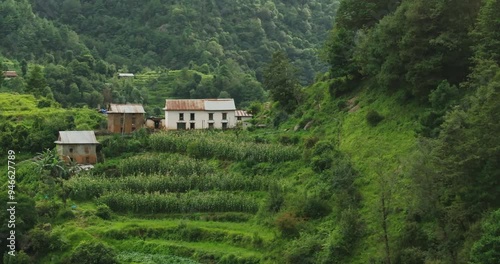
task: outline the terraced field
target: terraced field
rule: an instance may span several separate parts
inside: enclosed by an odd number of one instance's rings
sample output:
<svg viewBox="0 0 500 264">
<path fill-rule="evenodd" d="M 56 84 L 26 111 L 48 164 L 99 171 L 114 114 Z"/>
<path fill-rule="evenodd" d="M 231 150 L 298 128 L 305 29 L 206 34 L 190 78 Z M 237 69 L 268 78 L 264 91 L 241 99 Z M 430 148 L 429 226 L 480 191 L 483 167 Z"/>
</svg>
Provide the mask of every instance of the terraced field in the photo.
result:
<svg viewBox="0 0 500 264">
<path fill-rule="evenodd" d="M 278 145 L 253 143 L 241 137 L 238 143 L 232 134 L 189 133 L 183 134 L 165 133 L 152 135 L 149 140 L 152 151 L 135 155 L 118 161 L 115 166 L 116 173 L 108 174 L 98 168 L 92 173 L 76 176 L 66 183 L 71 201 L 77 206 L 74 218 L 55 227 L 73 244 L 90 239 L 99 239 L 114 247 L 117 251 L 119 260 L 123 263 L 266 263 L 265 254 L 276 235 L 274 228 L 260 224 L 256 217 L 267 196 L 267 191 L 273 179 L 264 174 L 249 175 L 229 169 L 234 162 L 257 162 L 264 161 L 276 164 L 298 159 L 298 149 Z"/>
</svg>

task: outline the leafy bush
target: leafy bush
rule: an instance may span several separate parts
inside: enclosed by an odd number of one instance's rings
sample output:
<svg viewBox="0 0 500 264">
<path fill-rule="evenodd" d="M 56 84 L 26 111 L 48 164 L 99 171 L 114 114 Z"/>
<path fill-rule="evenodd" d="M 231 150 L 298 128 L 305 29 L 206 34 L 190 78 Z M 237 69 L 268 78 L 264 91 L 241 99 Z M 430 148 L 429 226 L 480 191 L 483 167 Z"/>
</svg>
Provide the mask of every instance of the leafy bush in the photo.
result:
<svg viewBox="0 0 500 264">
<path fill-rule="evenodd" d="M 298 237 L 299 233 L 299 227 L 303 220 L 302 219 L 297 217 L 294 213 L 288 212 L 286 212 L 278 216 L 275 222 L 276 226 L 284 238 L 293 238 Z"/>
<path fill-rule="evenodd" d="M 298 213 L 298 215 L 305 218 L 309 218 L 316 219 L 327 215 L 331 212 L 331 208 L 326 201 L 325 201 L 321 199 L 317 196 L 313 196 L 311 197 L 307 197 L 306 199 L 302 199 L 299 204 Z"/>
<path fill-rule="evenodd" d="M 283 257 L 286 263 L 292 263 L 311 264 L 318 263 L 315 258 L 316 253 L 320 251 L 323 247 L 321 239 L 317 236 L 309 235 L 305 235 L 299 239 L 295 240 L 288 244 L 284 252 L 283 253 Z"/>
<path fill-rule="evenodd" d="M 95 215 L 102 219 L 107 220 L 111 219 L 112 212 L 111 210 L 108 206 L 104 204 L 101 204 L 97 206 L 97 209 Z"/>
<path fill-rule="evenodd" d="M 70 257 L 70 263 L 92 264 L 96 263 L 103 264 L 118 264 L 117 255 L 114 251 L 114 249 L 105 244 L 101 242 L 91 241 L 85 241 L 78 245 Z"/>
<path fill-rule="evenodd" d="M 311 166 L 314 171 L 318 173 L 319 173 L 332 167 L 332 161 L 333 161 L 331 157 L 326 155 L 321 155 L 323 156 L 316 156 L 312 158 L 311 162 Z"/>
<path fill-rule="evenodd" d="M 385 118 L 375 110 L 371 110 L 367 113 L 366 117 L 366 121 L 367 119 L 368 124 L 374 127 L 375 126 L 379 123 Z"/>
<path fill-rule="evenodd" d="M 269 191 L 268 193 L 269 195 L 265 203 L 265 207 L 266 211 L 273 212 L 278 212 L 281 208 L 284 202 L 284 198 L 283 193 L 280 186 L 276 184 L 272 184 L 274 185 L 269 186 Z"/>
<path fill-rule="evenodd" d="M 482 229 L 483 233 L 481 237 L 473 246 L 471 250 L 470 259 L 470 264 L 490 264 L 497 263 L 500 258 L 500 210 L 496 210 L 489 215 L 488 218 L 483 221 L 482 225 Z"/>
<path fill-rule="evenodd" d="M 294 145 L 298 143 L 299 141 L 299 137 L 295 136 L 285 135 L 281 135 L 278 140 L 279 140 L 279 142 L 285 145 Z"/>
<path fill-rule="evenodd" d="M 12 256 L 7 253 L 4 254 L 2 263 L 7 264 L 29 264 L 34 263 L 26 253 L 22 250 L 15 253 L 17 254 L 14 256 Z"/>
</svg>

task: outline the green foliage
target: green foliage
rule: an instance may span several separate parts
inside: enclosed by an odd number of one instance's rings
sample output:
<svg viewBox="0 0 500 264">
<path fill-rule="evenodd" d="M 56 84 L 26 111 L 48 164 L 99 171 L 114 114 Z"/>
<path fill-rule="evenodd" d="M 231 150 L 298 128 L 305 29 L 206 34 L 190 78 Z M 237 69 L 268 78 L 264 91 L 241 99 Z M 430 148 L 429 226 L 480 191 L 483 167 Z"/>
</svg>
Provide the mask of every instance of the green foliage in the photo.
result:
<svg viewBox="0 0 500 264">
<path fill-rule="evenodd" d="M 255 213 L 258 208 L 258 204 L 255 199 L 246 195 L 225 193 L 221 192 L 207 193 L 202 193 L 192 192 L 184 194 L 174 194 L 168 193 L 166 194 L 152 193 L 139 194 L 121 191 L 108 193 L 100 197 L 99 201 L 109 206 L 113 211 L 122 212 L 145 213 L 151 214 L 156 213 L 181 213 L 204 212 L 242 212 Z"/>
<path fill-rule="evenodd" d="M 298 201 L 297 215 L 305 219 L 315 219 L 323 217 L 327 215 L 331 212 L 331 208 L 328 202 L 322 199 L 316 195 L 312 195 Z"/>
<path fill-rule="evenodd" d="M 374 126 L 378 125 L 384 118 L 384 117 L 375 110 L 371 110 L 367 113 L 366 117 L 366 121 L 367 121 L 369 125 Z"/>
<path fill-rule="evenodd" d="M 300 86 L 296 77 L 297 70 L 289 61 L 285 54 L 281 51 L 273 54 L 271 61 L 264 73 L 264 86 L 270 93 L 272 100 L 279 102 L 282 109 L 290 114 L 296 108 L 300 100 Z"/>
<path fill-rule="evenodd" d="M 71 263 L 76 263 L 89 264 L 93 263 L 112 264 L 118 263 L 117 256 L 113 248 L 101 242 L 93 241 L 87 241 L 79 244 L 75 249 L 71 255 L 70 258 Z"/>
<path fill-rule="evenodd" d="M 278 163 L 299 159 L 299 151 L 294 147 L 286 146 L 282 146 L 274 144 L 259 144 L 247 142 L 241 142 L 241 139 L 236 139 L 230 140 L 230 134 L 225 134 L 221 137 L 222 134 L 217 133 L 211 134 L 207 132 L 181 133 L 155 134 L 151 136 L 150 141 L 151 148 L 156 151 L 167 152 L 187 153 L 191 156 L 198 158 L 216 158 L 224 160 L 233 160 L 253 162 L 267 162 Z"/>
<path fill-rule="evenodd" d="M 8 264 L 29 264 L 33 263 L 32 259 L 22 250 L 19 251 L 15 253 L 17 254 L 14 256 L 8 255 L 10 254 L 5 253 L 3 257 L 3 262 L 1 263 Z"/>
<path fill-rule="evenodd" d="M 283 253 L 283 258 L 285 263 L 299 263 L 310 264 L 317 263 L 315 259 L 315 255 L 321 250 L 323 246 L 318 236 L 312 235 L 305 235 L 307 236 L 302 236 L 298 239 L 293 241 L 288 244 L 286 249 Z"/>
<path fill-rule="evenodd" d="M 267 199 L 266 198 L 265 207 L 266 211 L 274 213 L 279 212 L 282 207 L 285 201 L 283 191 L 281 187 L 277 184 L 270 184 L 269 187 L 269 192 L 268 190 L 269 195 Z"/>
<path fill-rule="evenodd" d="M 104 204 L 101 204 L 97 206 L 97 209 L 95 215 L 101 218 L 102 219 L 106 220 L 110 220 L 112 215 L 112 211 L 111 210 L 108 206 Z"/>
<path fill-rule="evenodd" d="M 213 174 L 205 172 L 204 174 L 182 174 L 174 175 L 164 172 L 161 174 L 139 174 L 136 176 L 129 176 L 118 178 L 105 178 L 89 176 L 83 176 L 73 177 L 65 184 L 71 191 L 70 196 L 72 199 L 82 201 L 92 199 L 100 196 L 106 193 L 118 191 L 131 191 L 139 193 L 165 193 L 174 192 L 183 193 L 191 190 L 204 191 L 218 190 L 223 191 L 254 191 L 265 190 L 269 182 L 263 177 L 251 177 L 234 174 Z"/>
<path fill-rule="evenodd" d="M 491 213 L 482 223 L 482 231 L 483 233 L 480 239 L 473 245 L 470 256 L 470 262 L 468 263 L 475 264 L 492 264 L 497 262 L 500 257 L 500 210 L 496 210 Z"/>
<path fill-rule="evenodd" d="M 300 226 L 303 221 L 294 214 L 290 212 L 284 212 L 277 217 L 275 221 L 275 224 L 282 236 L 282 237 L 287 238 L 294 238 L 298 237 L 299 233 Z"/>
</svg>

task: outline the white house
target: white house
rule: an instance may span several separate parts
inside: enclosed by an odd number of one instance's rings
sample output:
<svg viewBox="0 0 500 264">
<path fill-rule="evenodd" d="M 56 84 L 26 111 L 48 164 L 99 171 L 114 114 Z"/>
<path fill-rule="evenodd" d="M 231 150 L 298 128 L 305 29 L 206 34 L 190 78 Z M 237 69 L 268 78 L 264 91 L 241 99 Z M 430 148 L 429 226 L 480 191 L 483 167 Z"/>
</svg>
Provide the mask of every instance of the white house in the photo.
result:
<svg viewBox="0 0 500 264">
<path fill-rule="evenodd" d="M 235 113 L 235 115 L 237 122 L 241 122 L 244 129 L 252 125 L 248 122 L 252 119 L 253 115 L 244 110 L 236 110 Z"/>
<path fill-rule="evenodd" d="M 233 99 L 167 99 L 165 107 L 165 128 L 168 130 L 193 129 L 222 129 L 231 128 L 236 125 L 235 109 L 235 104 Z"/>
</svg>

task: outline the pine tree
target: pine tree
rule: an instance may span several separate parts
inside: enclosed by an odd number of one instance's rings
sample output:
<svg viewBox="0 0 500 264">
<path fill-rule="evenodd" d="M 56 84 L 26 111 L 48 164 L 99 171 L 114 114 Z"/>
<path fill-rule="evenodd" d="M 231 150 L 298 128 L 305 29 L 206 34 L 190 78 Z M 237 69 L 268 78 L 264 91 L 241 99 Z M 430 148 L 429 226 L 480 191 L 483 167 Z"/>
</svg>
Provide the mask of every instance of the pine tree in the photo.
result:
<svg viewBox="0 0 500 264">
<path fill-rule="evenodd" d="M 44 89 L 47 85 L 44 75 L 43 76 L 42 70 L 40 66 L 36 65 L 30 73 L 28 78 L 27 83 L 26 91 L 36 96 L 40 96 L 43 95 L 43 91 Z"/>
<path fill-rule="evenodd" d="M 298 105 L 300 96 L 300 86 L 297 77 L 297 70 L 290 62 L 284 53 L 281 51 L 273 54 L 271 62 L 267 67 L 264 76 L 264 86 L 270 93 L 272 99 L 279 102 L 282 109 L 289 113 L 293 112 Z"/>
</svg>

